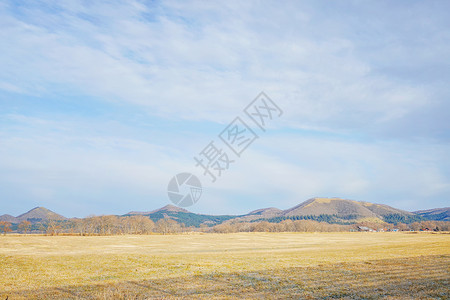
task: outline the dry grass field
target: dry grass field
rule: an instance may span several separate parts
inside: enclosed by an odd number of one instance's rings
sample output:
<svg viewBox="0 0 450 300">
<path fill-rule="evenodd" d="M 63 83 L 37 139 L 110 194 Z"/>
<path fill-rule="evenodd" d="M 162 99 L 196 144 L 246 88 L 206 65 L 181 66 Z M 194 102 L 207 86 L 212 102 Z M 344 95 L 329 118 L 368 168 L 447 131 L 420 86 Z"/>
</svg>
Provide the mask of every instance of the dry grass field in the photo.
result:
<svg viewBox="0 0 450 300">
<path fill-rule="evenodd" d="M 43 236 L 0 236 L 0 299 L 70 299 L 75 299 L 220 298 L 286 298 L 307 299 L 326 298 L 371 299 L 383 298 L 394 299 L 446 299 L 450 298 L 449 286 L 450 272 L 450 234 L 413 233 L 237 233 L 233 234 L 203 234 L 93 237 Z"/>
</svg>

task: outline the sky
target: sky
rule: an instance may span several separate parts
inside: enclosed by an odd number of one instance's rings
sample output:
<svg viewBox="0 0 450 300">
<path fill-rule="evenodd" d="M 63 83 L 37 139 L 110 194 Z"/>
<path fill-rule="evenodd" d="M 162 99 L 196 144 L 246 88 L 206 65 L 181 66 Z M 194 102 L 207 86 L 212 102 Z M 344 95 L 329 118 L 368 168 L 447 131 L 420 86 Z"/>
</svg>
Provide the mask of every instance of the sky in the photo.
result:
<svg viewBox="0 0 450 300">
<path fill-rule="evenodd" d="M 149 211 L 170 204 L 167 189 L 170 178 L 186 171 L 197 176 L 203 187 L 200 200 L 188 209 L 193 212 L 211 214 L 243 214 L 262 207 L 289 208 L 313 197 L 334 197 L 385 204 L 408 211 L 450 206 L 450 2 L 443 1 L 152 1 L 0 1 L 0 212 L 17 216 L 37 206 L 42 206 L 69 217 L 82 217 L 93 214 L 124 214 L 130 211 Z M 258 137 L 238 158 L 218 137 L 236 117 L 240 117 Z M 263 132 L 243 111 L 262 91 L 284 112 L 272 118 Z M 195 161 L 211 141 L 234 162 L 213 181 Z"/>
</svg>

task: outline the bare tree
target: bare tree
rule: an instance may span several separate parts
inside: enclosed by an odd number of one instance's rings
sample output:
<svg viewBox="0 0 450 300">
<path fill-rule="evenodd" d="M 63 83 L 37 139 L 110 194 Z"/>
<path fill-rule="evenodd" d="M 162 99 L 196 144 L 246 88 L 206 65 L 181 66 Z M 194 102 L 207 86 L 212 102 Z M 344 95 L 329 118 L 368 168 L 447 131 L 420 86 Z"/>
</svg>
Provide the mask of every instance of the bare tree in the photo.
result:
<svg viewBox="0 0 450 300">
<path fill-rule="evenodd" d="M 11 228 L 12 224 L 10 222 L 4 221 L 0 221 L 0 226 L 1 232 L 2 230 L 5 236 L 7 233 L 12 231 Z"/>
<path fill-rule="evenodd" d="M 289 219 L 285 220 L 280 223 L 284 228 L 284 231 L 288 232 L 292 232 L 295 231 L 295 226 L 293 220 Z"/>
<path fill-rule="evenodd" d="M 59 232 L 61 228 L 60 224 L 55 220 L 49 220 L 46 225 L 47 225 L 47 227 L 46 231 L 47 235 L 58 235 Z"/>
<path fill-rule="evenodd" d="M 164 218 L 159 220 L 158 220 L 156 224 L 156 231 L 160 233 L 165 234 L 180 232 L 181 231 L 181 227 L 179 223 L 172 219 Z"/>
<path fill-rule="evenodd" d="M 107 216 L 103 216 L 99 217 L 99 226 L 98 230 L 101 235 L 109 235 L 116 234 L 117 232 L 117 226 L 119 222 L 118 217 L 113 215 L 105 215 Z"/>
<path fill-rule="evenodd" d="M 270 223 L 266 221 L 263 221 L 255 223 L 251 224 L 253 225 L 251 230 L 254 232 L 269 232 L 270 230 Z"/>
<path fill-rule="evenodd" d="M 23 221 L 19 224 L 18 229 L 25 234 L 30 230 L 31 226 L 31 222 L 27 221 Z"/>
<path fill-rule="evenodd" d="M 91 235 L 98 234 L 99 220 L 100 219 L 96 216 L 91 216 L 84 219 L 83 220 L 83 225 L 85 229 L 87 235 Z"/>
<path fill-rule="evenodd" d="M 232 225 L 234 224 L 228 223 L 223 223 L 218 225 L 217 225 L 213 227 L 212 231 L 218 233 L 230 233 L 235 232 L 236 227 Z"/>
<path fill-rule="evenodd" d="M 140 215 L 138 215 L 132 217 L 133 222 L 135 225 L 135 234 L 148 234 L 152 232 L 155 227 L 155 223 L 148 217 Z"/>
</svg>

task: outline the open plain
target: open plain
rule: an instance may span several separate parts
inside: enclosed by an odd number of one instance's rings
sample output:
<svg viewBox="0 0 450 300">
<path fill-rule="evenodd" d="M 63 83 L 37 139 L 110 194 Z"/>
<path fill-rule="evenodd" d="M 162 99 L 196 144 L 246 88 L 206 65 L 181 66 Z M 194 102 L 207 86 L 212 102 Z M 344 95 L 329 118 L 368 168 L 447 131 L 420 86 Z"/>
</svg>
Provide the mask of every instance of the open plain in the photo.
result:
<svg viewBox="0 0 450 300">
<path fill-rule="evenodd" d="M 0 236 L 0 299 L 104 299 L 191 298 L 293 298 L 309 299 L 322 298 L 374 299 L 381 298 L 449 298 L 450 260 L 450 234 L 440 233 L 366 233 L 256 233 L 99 236 L 62 236 L 14 235 Z"/>
</svg>

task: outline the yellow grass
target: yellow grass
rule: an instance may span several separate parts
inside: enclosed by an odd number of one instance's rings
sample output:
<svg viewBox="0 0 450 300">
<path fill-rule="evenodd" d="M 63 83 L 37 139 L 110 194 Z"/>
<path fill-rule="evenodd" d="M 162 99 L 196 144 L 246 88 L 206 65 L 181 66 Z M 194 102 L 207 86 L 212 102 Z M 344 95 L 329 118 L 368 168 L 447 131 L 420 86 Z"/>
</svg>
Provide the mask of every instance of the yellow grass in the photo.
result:
<svg viewBox="0 0 450 300">
<path fill-rule="evenodd" d="M 315 203 L 331 203 L 332 200 L 340 199 L 338 198 L 314 198 L 315 201 L 305 206 L 306 207 L 313 205 Z"/>
<path fill-rule="evenodd" d="M 372 233 L 238 233 L 234 234 L 208 234 L 94 237 L 0 236 L 0 299 L 47 299 L 51 298 L 84 299 L 209 298 L 256 298 L 260 297 L 279 298 L 319 298 L 328 297 L 369 298 L 387 297 L 400 298 L 422 297 L 449 298 L 450 258 L 450 234 Z"/>
</svg>

